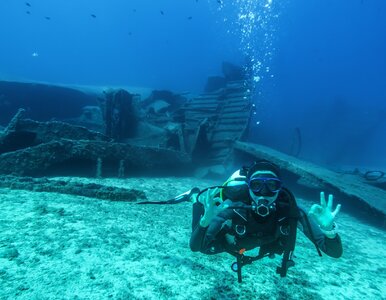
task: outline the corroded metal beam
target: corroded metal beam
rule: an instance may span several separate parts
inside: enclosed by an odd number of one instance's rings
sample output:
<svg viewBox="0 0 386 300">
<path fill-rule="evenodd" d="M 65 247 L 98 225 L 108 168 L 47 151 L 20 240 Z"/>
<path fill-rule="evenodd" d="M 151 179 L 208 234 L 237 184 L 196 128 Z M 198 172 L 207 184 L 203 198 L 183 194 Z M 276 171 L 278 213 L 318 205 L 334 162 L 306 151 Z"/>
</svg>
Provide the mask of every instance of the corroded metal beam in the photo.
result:
<svg viewBox="0 0 386 300">
<path fill-rule="evenodd" d="M 374 213 L 384 219 L 379 221 L 385 226 L 386 216 L 386 191 L 367 183 L 359 177 L 351 174 L 346 174 L 338 173 L 317 165 L 280 152 L 265 146 L 246 142 L 234 141 L 234 149 L 251 155 L 259 159 L 266 159 L 276 164 L 291 173 L 295 174 L 299 177 L 298 184 L 317 189 L 326 188 L 339 191 L 348 197 L 350 200 L 358 202 L 364 207 L 367 208 L 369 213 Z"/>
</svg>

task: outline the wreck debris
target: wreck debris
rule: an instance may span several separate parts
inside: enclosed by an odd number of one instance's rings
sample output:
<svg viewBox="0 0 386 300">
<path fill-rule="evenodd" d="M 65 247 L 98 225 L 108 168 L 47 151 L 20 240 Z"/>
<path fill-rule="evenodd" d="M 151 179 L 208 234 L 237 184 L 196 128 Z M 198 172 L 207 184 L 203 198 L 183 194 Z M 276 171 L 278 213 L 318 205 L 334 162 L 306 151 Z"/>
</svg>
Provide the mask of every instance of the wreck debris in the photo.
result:
<svg viewBox="0 0 386 300">
<path fill-rule="evenodd" d="M 171 114 L 183 105 L 187 100 L 182 94 L 177 94 L 167 90 L 153 90 L 149 97 L 141 101 L 141 107 L 145 110 L 146 114 L 159 114 L 166 113 Z"/>
<path fill-rule="evenodd" d="M 96 178 L 100 178 L 98 179 L 102 178 L 102 158 L 100 157 L 97 158 L 96 169 Z"/>
<path fill-rule="evenodd" d="M 84 127 L 72 125 L 67 123 L 57 121 L 45 122 L 39 122 L 27 119 L 21 119 L 24 110 L 20 109 L 17 114 L 13 117 L 11 121 L 0 137 L 0 154 L 21 149 L 64 138 L 76 140 L 87 140 L 106 141 L 110 141 L 110 139 L 99 132 L 91 131 Z"/>
<path fill-rule="evenodd" d="M 112 90 L 105 91 L 105 98 L 101 105 L 102 105 L 103 114 L 105 122 L 105 134 L 116 141 L 120 142 L 127 138 L 133 138 L 136 134 L 138 123 L 138 116 L 137 105 L 139 95 L 132 94 L 122 89 Z"/>
<path fill-rule="evenodd" d="M 118 178 L 124 178 L 125 174 L 125 165 L 124 167 L 125 162 L 122 158 L 119 162 L 118 174 Z"/>
<path fill-rule="evenodd" d="M 92 131 L 86 128 L 56 121 L 50 122 L 39 122 L 21 119 L 22 110 L 14 118 L 1 137 L 0 142 L 0 174 L 34 175 L 59 174 L 64 172 L 73 175 L 80 173 L 93 177 L 97 174 L 104 174 L 112 176 L 122 176 L 123 172 L 130 173 L 130 170 L 136 169 L 143 171 L 152 168 L 159 170 L 163 168 L 173 170 L 185 168 L 189 170 L 190 158 L 187 154 L 164 148 L 118 143 L 112 143 L 110 138 L 98 132 Z M 100 161 L 99 168 L 97 162 Z"/>
<path fill-rule="evenodd" d="M 66 115 L 65 120 L 72 124 L 55 121 L 39 122 L 22 118 L 21 110 L 0 136 L 0 173 L 9 174 L 13 172 L 17 174 L 43 175 L 49 173 L 54 174 L 55 167 L 59 170 L 67 169 L 73 176 L 82 170 L 89 170 L 85 173 L 93 177 L 97 174 L 113 174 L 120 177 L 134 168 L 146 171 L 151 165 L 159 169 L 180 168 L 200 167 L 209 164 L 218 168 L 232 158 L 231 141 L 242 139 L 248 127 L 252 109 L 250 92 L 242 75 L 242 69 L 229 64 L 223 64 L 224 84 L 221 88 L 193 98 L 188 92 L 178 94 L 164 90 L 155 90 L 146 98 L 141 101 L 139 94 L 120 89 L 101 90 L 101 87 L 81 87 L 78 94 L 75 89 L 51 86 L 42 84 L 0 82 L 4 85 L 6 94 L 2 96 L 1 109 L 11 94 L 10 89 L 15 86 L 21 87 L 26 98 L 32 97 L 35 103 L 44 103 L 51 100 L 49 104 L 72 110 L 73 105 L 67 106 L 61 97 L 58 104 L 52 93 L 57 90 L 60 95 L 71 95 L 75 97 L 85 97 L 81 102 L 86 105 L 76 107 L 77 114 Z M 36 97 L 48 90 L 50 95 L 43 95 L 41 101 Z M 84 124 L 87 128 L 77 125 Z"/>
<path fill-rule="evenodd" d="M 96 173 L 96 163 L 99 157 L 103 160 L 103 168 L 101 171 L 107 176 L 117 176 L 118 170 L 121 164 L 120 161 L 124 160 L 124 167 L 126 171 L 130 170 L 138 172 L 146 170 L 158 171 L 163 170 L 171 172 L 181 169 L 189 170 L 190 162 L 190 157 L 184 153 L 171 150 L 158 148 L 132 145 L 120 143 L 112 143 L 104 141 L 76 140 L 60 139 L 19 150 L 1 154 L 0 157 L 0 174 L 29 175 L 38 176 L 50 174 L 58 174 L 69 173 L 72 175 L 77 174 L 81 174 L 94 177 Z"/>
<path fill-rule="evenodd" d="M 295 157 L 298 157 L 302 149 L 302 137 L 301 132 L 299 127 L 296 127 L 294 131 L 294 133 L 290 149 L 290 154 Z"/>
<path fill-rule="evenodd" d="M 97 89 L 93 90 L 83 90 L 76 87 L 64 86 L 32 82 L 22 82 L 6 81 L 0 80 L 0 124 L 3 125 L 8 122 L 19 108 L 25 108 L 25 117 L 39 121 L 49 121 L 53 119 L 62 121 L 76 118 L 81 115 L 83 107 L 88 106 L 98 106 L 97 98 L 101 93 Z"/>
<path fill-rule="evenodd" d="M 250 91 L 244 81 L 228 82 L 225 88 L 219 90 L 213 93 L 205 94 L 190 100 L 181 109 L 184 118 L 183 129 L 186 151 L 190 154 L 195 165 L 201 167 L 197 174 L 199 176 L 204 177 L 213 173 L 220 175 L 225 171 L 224 165 L 228 165 L 231 161 L 233 157 L 232 142 L 236 140 L 242 140 L 247 132 L 249 127 L 249 122 L 253 109 Z"/>
<path fill-rule="evenodd" d="M 228 82 L 247 82 L 248 78 L 246 75 L 246 71 L 247 71 L 245 67 L 238 66 L 226 61 L 222 62 L 222 70 L 223 76 L 213 76 L 209 77 L 205 86 L 205 93 L 212 93 L 217 91 L 226 87 Z"/>
<path fill-rule="evenodd" d="M 102 107 L 89 105 L 82 108 L 82 113 L 79 117 L 65 120 L 67 122 L 76 125 L 85 127 L 91 130 L 93 130 L 99 132 L 105 132 L 105 126 L 101 109 L 101 108 Z"/>
<path fill-rule="evenodd" d="M 113 201 L 134 202 L 147 199 L 146 195 L 143 191 L 135 189 L 129 189 L 109 186 L 93 183 L 67 182 L 69 181 L 42 178 L 22 177 L 7 175 L 2 175 L 0 178 L 0 188 L 6 188 L 39 192 L 50 192 L 80 196 Z"/>
<path fill-rule="evenodd" d="M 378 221 L 382 226 L 386 226 L 386 191 L 368 184 L 357 176 L 350 174 L 341 174 L 316 165 L 285 154 L 267 147 L 261 145 L 237 141 L 234 144 L 234 149 L 252 156 L 259 159 L 266 159 L 276 164 L 291 174 L 295 175 L 298 179 L 297 183 L 313 189 L 329 189 L 345 195 L 351 201 L 350 205 L 356 207 L 360 212 L 378 216 Z"/>
<path fill-rule="evenodd" d="M 17 127 L 17 125 L 20 119 L 24 116 L 25 110 L 25 109 L 20 108 L 15 115 L 11 120 L 8 125 L 5 129 L 3 133 L 4 135 L 8 135 L 11 131 L 12 132 L 16 131 Z"/>
</svg>

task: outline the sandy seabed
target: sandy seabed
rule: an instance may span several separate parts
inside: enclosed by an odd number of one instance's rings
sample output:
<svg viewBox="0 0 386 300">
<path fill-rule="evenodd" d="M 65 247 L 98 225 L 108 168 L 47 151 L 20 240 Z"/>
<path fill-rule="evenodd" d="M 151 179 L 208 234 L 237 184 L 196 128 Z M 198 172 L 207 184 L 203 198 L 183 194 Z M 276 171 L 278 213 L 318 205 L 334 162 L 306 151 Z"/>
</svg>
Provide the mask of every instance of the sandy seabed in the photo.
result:
<svg viewBox="0 0 386 300">
<path fill-rule="evenodd" d="M 299 232 L 296 251 L 296 266 L 289 269 L 287 278 L 281 278 L 274 273 L 282 258 L 260 260 L 243 268 L 243 283 L 238 284 L 236 274 L 229 269 L 234 260 L 229 254 L 222 254 L 211 256 L 190 252 L 189 241 L 191 230 L 191 203 L 183 203 L 176 205 L 138 205 L 126 202 L 113 202 L 69 195 L 5 189 L 0 189 L 0 299 L 386 299 L 386 235 L 384 231 L 365 224 L 346 214 L 343 207 L 337 221 L 344 248 L 344 255 L 338 260 L 324 255 L 320 258 L 311 242 Z M 96 179 L 67 177 L 57 179 L 97 183 L 112 186 L 141 189 L 145 192 L 149 200 L 162 200 L 171 198 L 196 186 L 202 188 L 220 183 L 213 181 L 174 177 L 160 178 Z M 308 208 L 319 200 L 316 194 L 314 201 L 297 200 L 303 207 Z"/>
</svg>

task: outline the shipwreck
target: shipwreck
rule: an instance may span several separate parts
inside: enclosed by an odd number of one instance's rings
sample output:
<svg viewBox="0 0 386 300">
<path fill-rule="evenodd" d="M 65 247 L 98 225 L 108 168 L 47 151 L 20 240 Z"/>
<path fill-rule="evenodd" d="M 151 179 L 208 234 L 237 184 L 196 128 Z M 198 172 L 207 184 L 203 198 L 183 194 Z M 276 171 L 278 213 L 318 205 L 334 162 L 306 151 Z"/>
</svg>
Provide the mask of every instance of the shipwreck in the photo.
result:
<svg viewBox="0 0 386 300">
<path fill-rule="evenodd" d="M 0 81 L 0 162 L 1 186 L 12 186 L 18 188 L 36 186 L 57 185 L 50 190 L 63 191 L 68 189 L 57 186 L 58 182 L 49 182 L 36 179 L 51 176 L 125 177 L 151 174 L 190 175 L 225 178 L 240 164 L 259 159 L 270 159 L 282 168 L 287 181 L 305 191 L 325 189 L 345 198 L 350 207 L 360 215 L 377 217 L 379 225 L 385 227 L 386 217 L 386 188 L 384 180 L 375 180 L 354 174 L 343 174 L 322 168 L 300 159 L 260 145 L 248 143 L 251 116 L 255 111 L 250 86 L 239 68 L 225 64 L 223 76 L 209 78 L 204 94 L 196 95 L 169 91 L 121 87 L 116 88 L 64 86 L 32 82 L 20 82 Z M 110 198 L 120 199 L 122 194 L 134 195 L 133 200 L 146 198 L 138 191 L 119 191 L 117 196 L 110 191 Z M 94 191 L 96 187 L 89 187 L 91 195 L 102 194 Z M 79 194 L 82 189 L 77 187 Z"/>
</svg>

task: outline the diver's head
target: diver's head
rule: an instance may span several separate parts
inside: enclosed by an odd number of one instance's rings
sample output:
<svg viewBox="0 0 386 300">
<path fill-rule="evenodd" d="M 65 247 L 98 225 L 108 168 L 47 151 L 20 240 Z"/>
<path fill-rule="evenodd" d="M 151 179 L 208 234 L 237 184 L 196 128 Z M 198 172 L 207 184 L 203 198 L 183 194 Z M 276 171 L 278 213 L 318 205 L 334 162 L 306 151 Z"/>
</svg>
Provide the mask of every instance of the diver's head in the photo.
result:
<svg viewBox="0 0 386 300">
<path fill-rule="evenodd" d="M 249 194 L 255 207 L 254 212 L 263 217 L 268 216 L 275 206 L 275 202 L 278 196 L 282 186 L 279 169 L 278 167 L 269 161 L 264 160 L 255 163 L 249 170 L 247 176 L 247 182 L 249 189 Z"/>
</svg>

